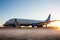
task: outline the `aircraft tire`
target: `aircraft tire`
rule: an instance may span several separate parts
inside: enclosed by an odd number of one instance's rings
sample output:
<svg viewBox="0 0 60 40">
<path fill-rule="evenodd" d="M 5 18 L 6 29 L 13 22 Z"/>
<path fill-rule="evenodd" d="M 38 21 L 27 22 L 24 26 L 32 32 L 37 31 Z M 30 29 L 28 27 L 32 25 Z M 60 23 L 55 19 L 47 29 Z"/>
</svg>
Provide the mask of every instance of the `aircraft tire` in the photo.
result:
<svg viewBox="0 0 60 40">
<path fill-rule="evenodd" d="M 31 27 L 34 28 L 34 26 Z"/>
</svg>

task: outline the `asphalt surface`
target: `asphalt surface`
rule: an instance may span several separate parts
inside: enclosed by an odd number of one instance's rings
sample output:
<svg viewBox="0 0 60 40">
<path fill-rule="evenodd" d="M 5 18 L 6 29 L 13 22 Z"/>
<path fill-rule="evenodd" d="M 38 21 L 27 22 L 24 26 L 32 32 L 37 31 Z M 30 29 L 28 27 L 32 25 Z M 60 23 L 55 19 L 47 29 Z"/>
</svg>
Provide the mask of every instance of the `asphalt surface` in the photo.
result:
<svg viewBox="0 0 60 40">
<path fill-rule="evenodd" d="M 45 28 L 27 28 L 29 29 L 25 28 L 0 28 L 0 40 L 60 40 L 60 30 L 53 29 Z"/>
</svg>

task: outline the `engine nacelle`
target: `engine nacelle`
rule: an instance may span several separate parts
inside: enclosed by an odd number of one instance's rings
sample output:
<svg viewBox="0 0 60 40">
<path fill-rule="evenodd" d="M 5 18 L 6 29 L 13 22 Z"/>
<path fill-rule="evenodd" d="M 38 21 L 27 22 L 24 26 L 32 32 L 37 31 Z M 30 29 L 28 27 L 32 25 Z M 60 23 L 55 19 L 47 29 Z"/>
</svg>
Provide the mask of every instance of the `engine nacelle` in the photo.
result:
<svg viewBox="0 0 60 40">
<path fill-rule="evenodd" d="M 38 23 L 32 23 L 32 26 L 38 26 Z"/>
</svg>

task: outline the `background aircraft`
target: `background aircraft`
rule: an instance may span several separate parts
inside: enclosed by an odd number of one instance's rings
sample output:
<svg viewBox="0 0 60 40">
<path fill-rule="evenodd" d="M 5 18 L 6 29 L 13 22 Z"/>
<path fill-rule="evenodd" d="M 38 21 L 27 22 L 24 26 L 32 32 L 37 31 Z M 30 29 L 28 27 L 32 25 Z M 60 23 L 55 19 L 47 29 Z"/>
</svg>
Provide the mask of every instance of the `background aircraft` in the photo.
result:
<svg viewBox="0 0 60 40">
<path fill-rule="evenodd" d="M 14 18 L 7 21 L 5 21 L 7 22 L 2 25 L 6 27 L 9 26 L 15 27 L 19 26 L 19 27 L 23 26 L 27 26 L 31 25 L 32 27 L 36 26 L 39 27 L 43 27 L 43 25 L 46 25 L 47 27 L 47 23 L 48 25 L 51 21 L 50 20 L 51 15 L 50 13 L 47 19 L 43 21 L 44 20 L 37 20 L 25 19 L 20 19 Z"/>
</svg>

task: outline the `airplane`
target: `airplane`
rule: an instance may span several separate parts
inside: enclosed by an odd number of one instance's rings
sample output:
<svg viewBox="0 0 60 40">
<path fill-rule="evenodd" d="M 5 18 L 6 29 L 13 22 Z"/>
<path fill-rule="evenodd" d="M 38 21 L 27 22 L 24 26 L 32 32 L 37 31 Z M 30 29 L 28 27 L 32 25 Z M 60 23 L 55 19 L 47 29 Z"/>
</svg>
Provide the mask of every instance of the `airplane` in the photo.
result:
<svg viewBox="0 0 60 40">
<path fill-rule="evenodd" d="M 19 27 L 24 26 L 28 26 L 31 25 L 34 29 L 34 26 L 41 27 L 43 27 L 43 25 L 46 25 L 47 28 L 47 23 L 48 25 L 51 21 L 50 20 L 51 14 L 49 14 L 48 18 L 45 20 L 37 20 L 25 19 L 20 19 L 14 18 L 7 21 L 2 25 L 5 27 L 10 26 L 14 27 L 19 26 Z"/>
</svg>

